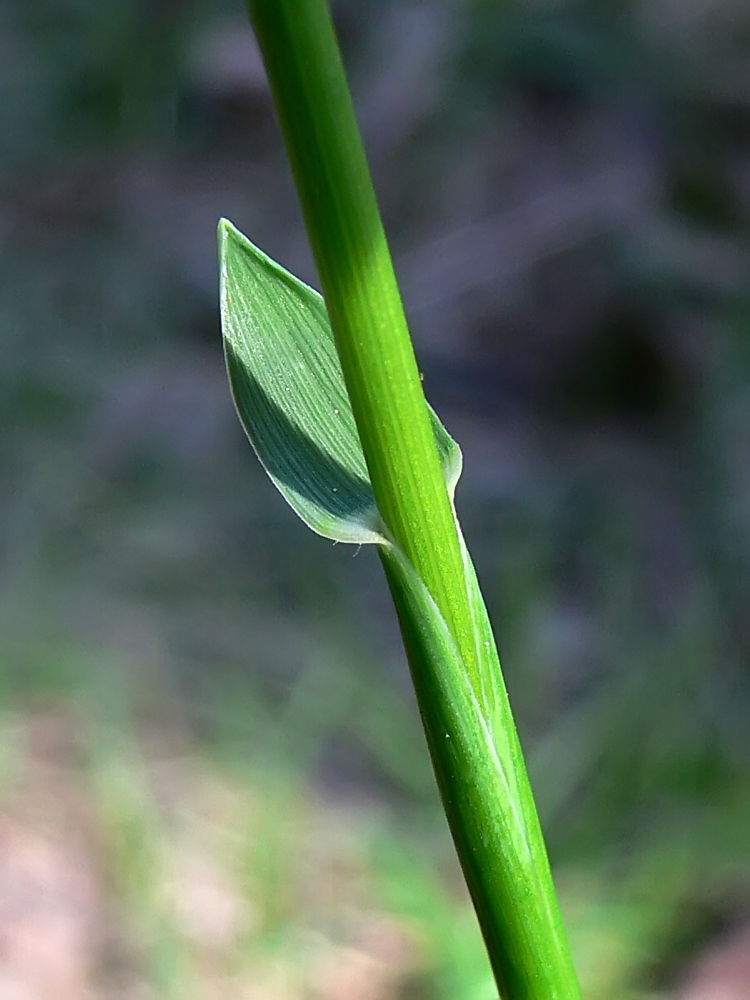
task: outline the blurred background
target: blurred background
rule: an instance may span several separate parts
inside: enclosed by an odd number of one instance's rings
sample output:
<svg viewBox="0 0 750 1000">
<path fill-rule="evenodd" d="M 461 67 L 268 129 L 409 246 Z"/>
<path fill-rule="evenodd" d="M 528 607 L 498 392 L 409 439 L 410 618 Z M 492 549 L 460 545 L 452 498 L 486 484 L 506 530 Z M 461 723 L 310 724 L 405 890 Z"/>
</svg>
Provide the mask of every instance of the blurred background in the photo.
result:
<svg viewBox="0 0 750 1000">
<path fill-rule="evenodd" d="M 313 284 L 316 280 L 258 54 L 240 0 L 5 0 L 0 8 L 0 908 L 0 996 L 5 1000 L 493 1000 L 493 985 L 437 800 L 396 627 L 376 556 L 314 537 L 290 512 L 261 471 L 232 411 L 224 373 L 217 310 L 216 222 L 224 214 L 280 262 Z M 738 0 L 340 0 L 334 9 L 430 400 L 466 453 L 458 508 L 490 607 L 588 1000 L 736 1000 L 750 993 L 750 6 Z"/>
</svg>

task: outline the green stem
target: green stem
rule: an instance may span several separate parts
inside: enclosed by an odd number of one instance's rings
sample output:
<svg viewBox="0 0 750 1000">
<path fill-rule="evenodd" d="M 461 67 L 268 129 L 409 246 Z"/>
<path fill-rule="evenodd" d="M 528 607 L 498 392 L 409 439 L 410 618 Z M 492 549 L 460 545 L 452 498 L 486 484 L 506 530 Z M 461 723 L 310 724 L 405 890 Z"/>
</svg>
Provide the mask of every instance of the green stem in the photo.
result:
<svg viewBox="0 0 750 1000">
<path fill-rule="evenodd" d="M 422 390 L 421 381 L 330 14 L 326 0 L 248 0 L 302 206 L 377 505 L 396 546 L 406 556 L 407 569 L 386 549 L 382 554 L 403 631 L 443 801 L 501 990 L 507 1000 L 575 1000 L 580 994 L 560 916 L 534 803 L 501 677 L 496 679 L 502 746 L 499 764 L 487 767 L 486 744 L 476 735 L 485 722 L 444 695 L 448 689 L 430 670 L 430 640 L 420 628 L 401 574 L 414 570 L 445 621 L 469 678 L 478 684 L 481 668 L 477 645 L 477 597 L 465 565 L 464 552 Z M 504 790 L 493 776 L 503 772 Z M 457 734 L 454 743 L 445 738 L 448 731 Z"/>
<path fill-rule="evenodd" d="M 473 657 L 473 638 L 467 631 L 467 600 L 459 542 L 400 295 L 327 3 L 322 0 L 250 0 L 250 9 L 265 61 L 334 334 L 379 509 L 390 531 L 427 584 L 446 619 L 452 624 L 463 653 Z"/>
</svg>

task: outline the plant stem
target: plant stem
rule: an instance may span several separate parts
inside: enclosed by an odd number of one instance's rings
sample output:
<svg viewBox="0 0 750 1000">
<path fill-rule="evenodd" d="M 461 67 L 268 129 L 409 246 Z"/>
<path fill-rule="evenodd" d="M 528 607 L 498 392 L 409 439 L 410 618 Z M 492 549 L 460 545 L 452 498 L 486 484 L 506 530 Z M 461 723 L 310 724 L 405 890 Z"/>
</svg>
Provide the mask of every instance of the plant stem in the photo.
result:
<svg viewBox="0 0 750 1000">
<path fill-rule="evenodd" d="M 474 640 L 466 633 L 467 603 L 459 541 L 398 287 L 327 4 L 318 0 L 250 0 L 250 9 L 263 53 L 344 373 L 379 509 L 390 531 L 427 584 L 444 616 L 453 625 L 461 650 L 472 657 Z"/>
<path fill-rule="evenodd" d="M 249 0 L 249 7 L 262 52 L 295 179 L 376 501 L 390 536 L 416 572 L 443 618 L 474 686 L 481 684 L 477 645 L 476 596 L 437 449 L 399 291 L 351 99 L 327 0 Z M 503 726 L 499 766 L 488 767 L 476 717 L 444 696 L 438 706 L 436 681 L 427 665 L 429 642 L 420 628 L 399 577 L 400 568 L 386 550 L 381 552 L 401 623 L 443 801 L 498 980 L 506 1000 L 573 1000 L 580 995 L 562 924 L 531 791 L 501 678 L 496 678 L 498 714 Z M 455 744 L 445 738 L 450 726 L 456 733 Z M 466 749 L 463 757 L 453 752 L 457 743 Z M 503 773 L 503 788 L 491 775 Z M 461 721 L 472 718 L 475 732 Z"/>
</svg>

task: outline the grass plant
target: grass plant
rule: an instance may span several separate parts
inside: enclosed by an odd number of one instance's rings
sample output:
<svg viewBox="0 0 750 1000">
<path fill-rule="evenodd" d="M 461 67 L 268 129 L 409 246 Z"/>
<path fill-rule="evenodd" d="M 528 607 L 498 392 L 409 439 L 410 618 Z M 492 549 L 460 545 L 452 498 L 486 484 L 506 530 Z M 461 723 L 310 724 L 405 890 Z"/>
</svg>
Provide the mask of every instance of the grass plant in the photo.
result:
<svg viewBox="0 0 750 1000">
<path fill-rule="evenodd" d="M 289 503 L 313 530 L 337 541 L 377 545 L 397 610 L 430 751 L 445 809 L 502 996 L 508 1000 L 574 1000 L 580 993 L 556 897 L 539 822 L 503 680 L 492 629 L 454 510 L 453 497 L 462 462 L 459 448 L 427 405 L 329 10 L 325 0 L 250 0 L 250 11 L 263 54 L 324 294 L 324 299 L 262 253 L 225 220 L 220 224 L 221 304 L 228 368 L 239 415 L 262 464 Z"/>
</svg>

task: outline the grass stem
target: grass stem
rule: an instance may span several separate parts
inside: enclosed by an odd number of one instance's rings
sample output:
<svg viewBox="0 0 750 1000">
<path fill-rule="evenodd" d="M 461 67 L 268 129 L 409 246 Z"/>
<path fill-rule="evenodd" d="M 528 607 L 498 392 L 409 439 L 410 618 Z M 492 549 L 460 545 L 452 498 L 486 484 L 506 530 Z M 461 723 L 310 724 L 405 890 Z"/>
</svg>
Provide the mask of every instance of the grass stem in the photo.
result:
<svg viewBox="0 0 750 1000">
<path fill-rule="evenodd" d="M 537 815 L 482 599 L 462 540 L 437 447 L 327 0 L 249 0 L 250 12 L 260 44 L 303 211 L 375 498 L 393 545 L 380 551 L 399 616 L 442 798 L 501 991 L 506 1000 L 576 1000 L 580 993 L 558 907 Z"/>
</svg>

